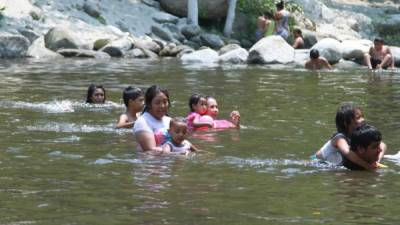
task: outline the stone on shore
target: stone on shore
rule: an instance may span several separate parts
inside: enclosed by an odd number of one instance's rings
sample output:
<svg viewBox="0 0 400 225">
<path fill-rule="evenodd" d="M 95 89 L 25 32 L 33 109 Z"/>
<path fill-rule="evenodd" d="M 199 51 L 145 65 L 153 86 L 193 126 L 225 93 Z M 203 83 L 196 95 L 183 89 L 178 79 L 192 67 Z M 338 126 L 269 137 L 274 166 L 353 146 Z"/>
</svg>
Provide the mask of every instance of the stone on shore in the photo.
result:
<svg viewBox="0 0 400 225">
<path fill-rule="evenodd" d="M 54 27 L 49 30 L 46 34 L 44 38 L 45 42 L 45 47 L 54 51 L 56 51 L 60 49 L 66 49 L 64 48 L 71 49 L 78 49 L 78 45 L 76 41 L 73 37 L 69 30 L 65 29 L 61 27 Z"/>
<path fill-rule="evenodd" d="M 103 48 L 99 50 L 108 54 L 112 57 L 121 57 L 125 54 L 123 53 L 133 48 L 133 44 L 132 40 L 128 37 L 122 37 L 122 38 L 115 40 L 103 47 Z"/>
<path fill-rule="evenodd" d="M 181 32 L 187 39 L 189 39 L 198 35 L 201 33 L 201 28 L 199 26 L 193 25 L 189 25 L 182 27 Z"/>
<path fill-rule="evenodd" d="M 235 64 L 238 64 L 247 62 L 247 60 L 249 53 L 243 48 L 236 48 L 236 49 L 229 51 L 224 54 L 219 56 L 219 61 L 223 62 L 227 62 Z"/>
<path fill-rule="evenodd" d="M 179 18 L 170 14 L 162 12 L 158 12 L 160 13 L 155 13 L 152 18 L 155 22 L 163 24 L 164 23 L 169 23 L 176 24 L 178 22 Z"/>
<path fill-rule="evenodd" d="M 87 58 L 106 59 L 111 58 L 110 55 L 104 52 L 96 51 L 92 50 L 78 49 L 61 49 L 56 52 L 58 53 L 65 57 L 76 57 Z"/>
<path fill-rule="evenodd" d="M 242 47 L 238 44 L 230 44 L 223 46 L 219 51 L 219 55 L 223 55 L 233 50 L 235 50 L 239 48 L 240 48 Z"/>
<path fill-rule="evenodd" d="M 367 40 L 346 40 L 341 43 L 342 55 L 343 59 L 350 60 L 358 61 L 363 60 L 364 54 L 368 52 L 370 48 L 373 44 L 371 41 Z"/>
<path fill-rule="evenodd" d="M 334 64 L 339 62 L 340 59 L 342 59 L 342 54 L 341 43 L 338 41 L 332 38 L 326 38 L 321 40 L 311 48 L 313 49 L 317 49 L 319 52 L 320 56 L 322 56 L 328 60 L 330 64 Z"/>
<path fill-rule="evenodd" d="M 310 54 L 310 50 L 308 49 L 295 49 L 295 53 L 294 60 L 295 65 L 300 66 L 304 66 L 306 62 L 306 61 L 310 59 L 309 54 Z"/>
<path fill-rule="evenodd" d="M 226 14 L 228 7 L 228 1 L 224 0 L 202 0 L 198 2 L 199 14 L 199 18 L 204 19 L 220 19 L 226 16 Z M 187 17 L 187 0 L 159 0 L 161 6 L 164 10 L 177 16 L 183 17 Z"/>
<path fill-rule="evenodd" d="M 202 45 L 209 47 L 210 47 L 217 50 L 224 46 L 224 43 L 222 39 L 218 35 L 212 34 L 204 33 L 200 35 L 200 38 Z"/>
<path fill-rule="evenodd" d="M 27 52 L 27 56 L 30 57 L 32 57 L 38 59 L 46 59 L 59 58 L 63 58 L 63 56 L 45 47 L 44 38 L 43 36 L 37 39 L 32 43 Z"/>
<path fill-rule="evenodd" d="M 295 53 L 293 47 L 288 44 L 281 36 L 276 35 L 263 38 L 254 45 L 249 51 L 248 62 L 256 64 L 287 64 L 293 62 Z"/>
<path fill-rule="evenodd" d="M 0 58 L 15 58 L 26 57 L 27 53 L 30 43 L 28 39 L 21 35 L 14 35 L 6 33 L 0 33 Z"/>
<path fill-rule="evenodd" d="M 214 50 L 207 48 L 205 49 L 199 50 L 192 53 L 186 54 L 184 54 L 181 58 L 182 61 L 185 62 L 206 63 L 214 63 L 218 62 L 219 58 L 219 57 L 218 53 Z"/>
<path fill-rule="evenodd" d="M 390 46 L 391 54 L 392 52 L 392 57 L 394 57 L 395 62 L 395 66 L 398 67 L 400 67 L 400 47 L 398 47 Z"/>
</svg>

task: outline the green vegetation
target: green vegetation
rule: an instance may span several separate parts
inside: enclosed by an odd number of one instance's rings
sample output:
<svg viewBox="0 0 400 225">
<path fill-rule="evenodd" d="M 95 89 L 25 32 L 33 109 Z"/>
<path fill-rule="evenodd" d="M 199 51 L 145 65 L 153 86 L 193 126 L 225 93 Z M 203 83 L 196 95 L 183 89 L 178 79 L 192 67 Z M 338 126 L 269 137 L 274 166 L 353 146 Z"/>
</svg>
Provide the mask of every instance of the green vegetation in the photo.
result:
<svg viewBox="0 0 400 225">
<path fill-rule="evenodd" d="M 266 11 L 276 12 L 275 0 L 238 0 L 237 7 L 237 11 L 245 15 L 248 25 L 248 32 L 242 32 L 239 36 L 235 38 L 252 40 L 254 38 L 254 34 L 257 28 L 257 20 L 258 16 L 262 15 Z M 293 2 L 286 2 L 285 9 L 291 12 L 298 12 L 303 13 L 302 8 L 297 4 Z M 292 16 L 289 21 L 289 24 L 291 31 L 295 25 L 295 21 Z"/>
</svg>

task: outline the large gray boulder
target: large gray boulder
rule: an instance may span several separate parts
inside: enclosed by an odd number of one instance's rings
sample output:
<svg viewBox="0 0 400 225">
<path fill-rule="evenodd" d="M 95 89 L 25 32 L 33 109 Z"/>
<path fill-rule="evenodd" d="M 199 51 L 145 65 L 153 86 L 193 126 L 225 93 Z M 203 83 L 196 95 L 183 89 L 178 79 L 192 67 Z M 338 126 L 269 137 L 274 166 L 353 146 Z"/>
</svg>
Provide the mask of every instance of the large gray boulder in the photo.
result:
<svg viewBox="0 0 400 225">
<path fill-rule="evenodd" d="M 123 53 L 133 48 L 133 44 L 132 40 L 128 37 L 122 37 L 122 38 L 115 40 L 108 44 L 99 50 L 106 53 L 113 57 L 121 57 L 125 54 Z"/>
<path fill-rule="evenodd" d="M 341 58 L 342 60 L 342 50 L 340 42 L 332 38 L 326 38 L 321 40 L 316 44 L 312 47 L 312 49 L 316 49 L 319 51 L 320 55 L 327 59 L 329 63 L 333 64 L 337 63 Z"/>
<path fill-rule="evenodd" d="M 249 51 L 248 62 L 258 64 L 285 64 L 293 62 L 295 53 L 293 47 L 288 44 L 282 37 L 277 35 L 267 37 L 263 38 L 254 45 Z"/>
<path fill-rule="evenodd" d="M 45 42 L 45 47 L 54 51 L 58 51 L 57 50 L 66 48 L 71 49 L 77 49 L 78 47 L 77 41 L 74 39 L 70 31 L 61 27 L 54 27 L 49 30 L 46 34 L 44 38 Z"/>
<path fill-rule="evenodd" d="M 133 41 L 134 46 L 137 47 L 147 49 L 153 52 L 158 54 L 160 52 L 161 48 L 160 44 L 159 44 L 151 39 L 152 38 L 146 37 L 142 37 L 144 38 L 134 38 Z"/>
<path fill-rule="evenodd" d="M 370 48 L 373 44 L 371 41 L 367 40 L 346 40 L 341 43 L 342 55 L 343 59 L 349 60 L 353 60 L 358 61 L 363 60 L 364 54 L 368 52 Z"/>
<path fill-rule="evenodd" d="M 207 48 L 205 49 L 199 50 L 192 53 L 186 54 L 183 55 L 180 59 L 184 62 L 207 63 L 213 63 L 218 62 L 219 58 L 219 56 L 217 52 L 211 49 Z"/>
<path fill-rule="evenodd" d="M 225 17 L 228 7 L 228 1 L 224 0 L 198 0 L 199 14 L 199 19 L 220 19 Z M 187 0 L 159 0 L 160 4 L 163 9 L 168 12 L 174 15 L 182 17 L 187 17 Z"/>
<path fill-rule="evenodd" d="M 153 34 L 164 40 L 168 42 L 172 42 L 176 43 L 183 42 L 185 38 L 181 33 L 179 29 L 176 25 L 170 24 L 164 24 L 160 25 L 153 25 L 151 28 Z"/>
<path fill-rule="evenodd" d="M 171 23 L 175 24 L 177 23 L 179 18 L 170 14 L 162 12 L 161 12 L 154 14 L 152 18 L 155 22 L 163 24 L 164 23 Z"/>
<path fill-rule="evenodd" d="M 316 44 L 318 42 L 317 35 L 315 32 L 307 30 L 302 30 L 304 43 L 305 47 L 306 48 L 310 48 Z"/>
<path fill-rule="evenodd" d="M 310 59 L 309 54 L 310 54 L 310 50 L 308 49 L 295 49 L 295 53 L 294 60 L 295 65 L 300 66 L 304 66 L 306 61 Z"/>
<path fill-rule="evenodd" d="M 202 45 L 209 47 L 210 47 L 217 50 L 224 46 L 224 42 L 218 35 L 212 34 L 204 33 L 200 35 L 200 38 Z"/>
<path fill-rule="evenodd" d="M 354 69 L 358 69 L 362 67 L 363 66 L 359 64 L 352 61 L 341 59 L 338 63 L 334 65 L 334 69 L 335 68 L 343 70 Z"/>
<path fill-rule="evenodd" d="M 188 39 L 189 39 L 196 36 L 200 34 L 201 30 L 202 29 L 198 26 L 194 25 L 188 25 L 183 27 L 182 26 L 181 33 Z"/>
<path fill-rule="evenodd" d="M 45 47 L 44 41 L 44 37 L 42 36 L 37 39 L 32 43 L 27 52 L 27 56 L 39 59 L 48 59 L 59 58 L 63 58 L 63 56 Z"/>
<path fill-rule="evenodd" d="M 30 42 L 31 43 L 33 43 L 36 39 L 40 37 L 39 34 L 38 34 L 34 31 L 30 29 L 24 28 L 21 28 L 17 29 L 20 34 L 27 38 Z"/>
<path fill-rule="evenodd" d="M 238 48 L 227 52 L 224 54 L 219 56 L 219 61 L 223 62 L 227 62 L 235 64 L 245 63 L 247 60 L 249 53 L 243 48 Z"/>
<path fill-rule="evenodd" d="M 13 58 L 26 57 L 27 51 L 29 47 L 30 43 L 28 39 L 21 35 L 13 35 L 6 33 L 0 33 L 0 58 Z"/>
<path fill-rule="evenodd" d="M 242 47 L 238 44 L 229 44 L 225 46 L 224 46 L 219 50 L 219 54 L 222 55 L 223 55 L 233 50 L 235 50 L 240 48 Z"/>
<path fill-rule="evenodd" d="M 400 47 L 397 47 L 391 46 L 390 49 L 392 53 L 392 57 L 393 56 L 395 61 L 395 65 L 396 67 L 400 67 Z"/>
</svg>

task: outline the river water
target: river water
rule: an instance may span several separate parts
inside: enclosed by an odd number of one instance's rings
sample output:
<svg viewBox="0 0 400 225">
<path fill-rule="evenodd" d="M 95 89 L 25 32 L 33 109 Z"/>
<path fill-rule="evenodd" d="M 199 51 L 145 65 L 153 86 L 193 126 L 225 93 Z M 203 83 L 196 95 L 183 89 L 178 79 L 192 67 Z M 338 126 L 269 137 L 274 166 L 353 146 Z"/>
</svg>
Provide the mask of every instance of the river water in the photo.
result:
<svg viewBox="0 0 400 225">
<path fill-rule="evenodd" d="M 382 131 L 390 154 L 395 154 L 400 148 L 398 138 L 400 134 L 400 78 L 398 72 L 369 73 L 365 70 L 314 73 L 306 71 L 282 69 L 276 70 L 262 66 L 232 65 L 186 65 L 174 60 L 165 59 L 160 62 L 118 60 L 62 60 L 41 63 L 33 60 L 1 61 L 0 69 L 0 224 L 253 224 L 397 224 L 399 220 L 400 161 L 383 161 L 389 168 L 371 172 L 355 172 L 319 165 L 309 161 L 309 156 L 323 144 L 335 130 L 334 121 L 335 112 L 340 102 L 353 101 L 362 106 L 366 119 Z M 153 84 L 159 84 L 169 90 L 172 103 L 170 114 L 174 116 L 185 116 L 188 111 L 187 100 L 192 93 L 202 93 L 216 97 L 220 107 L 220 118 L 228 118 L 230 110 L 240 110 L 242 129 L 196 133 L 188 138 L 198 147 L 209 152 L 195 155 L 188 158 L 168 156 L 160 157 L 150 156 L 137 152 L 131 130 L 114 130 L 118 116 L 124 111 L 121 98 L 123 88 L 130 84 L 145 89 Z M 91 106 L 84 104 L 86 89 L 92 82 L 106 86 L 107 104 L 100 106 Z"/>
</svg>

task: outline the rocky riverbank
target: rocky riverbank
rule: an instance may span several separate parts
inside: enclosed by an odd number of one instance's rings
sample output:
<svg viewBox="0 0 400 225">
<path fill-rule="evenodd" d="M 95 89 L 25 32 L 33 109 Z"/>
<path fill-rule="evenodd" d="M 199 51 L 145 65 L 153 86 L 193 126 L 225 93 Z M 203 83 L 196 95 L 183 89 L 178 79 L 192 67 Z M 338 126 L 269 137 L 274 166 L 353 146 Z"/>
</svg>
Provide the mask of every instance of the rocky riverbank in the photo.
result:
<svg viewBox="0 0 400 225">
<path fill-rule="evenodd" d="M 122 0 L 118 1 L 110 0 L 72 0 L 58 1 L 36 0 L 16 0 L 3 2 L 5 9 L 2 13 L 5 17 L 0 20 L 0 58 L 32 57 L 44 59 L 62 57 L 73 57 L 108 58 L 112 57 L 137 58 L 147 58 L 151 60 L 157 60 L 161 57 L 176 57 L 185 62 L 214 62 L 277 64 L 303 66 L 310 50 L 295 50 L 282 39 L 276 36 L 265 38 L 254 44 L 247 40 L 229 39 L 203 30 L 199 27 L 192 25 L 183 17 L 177 17 L 183 13 L 177 11 L 185 1 L 175 1 L 173 5 L 166 0 Z M 342 4 L 337 4 L 342 0 L 330 1 L 324 1 L 326 5 L 316 0 L 296 0 L 304 9 L 304 16 L 296 16 L 298 23 L 305 32 L 305 40 L 309 48 L 315 48 L 333 64 L 348 67 L 354 67 L 361 63 L 363 54 L 372 46 L 372 42 L 363 38 L 376 34 L 376 30 L 370 20 L 374 16 L 379 16 L 381 11 L 374 9 L 369 5 L 359 5 L 347 8 Z M 400 67 L 400 48 L 391 47 L 396 60 L 396 65 Z M 380 25 L 392 29 L 389 24 L 400 25 L 396 21 L 396 14 L 390 14 L 391 21 Z M 216 10 L 209 16 L 218 17 L 224 16 L 223 10 Z M 218 9 L 222 8 L 225 1 L 213 1 L 213 4 L 221 4 Z M 393 9 L 398 5 L 394 4 L 390 6 L 385 5 L 385 10 Z M 165 9 L 178 16 L 173 15 L 164 11 Z M 317 31 L 308 31 L 304 28 L 314 29 Z M 372 17 L 367 17 L 365 13 L 369 13 Z M 311 3 L 316 7 L 308 7 Z"/>
</svg>

